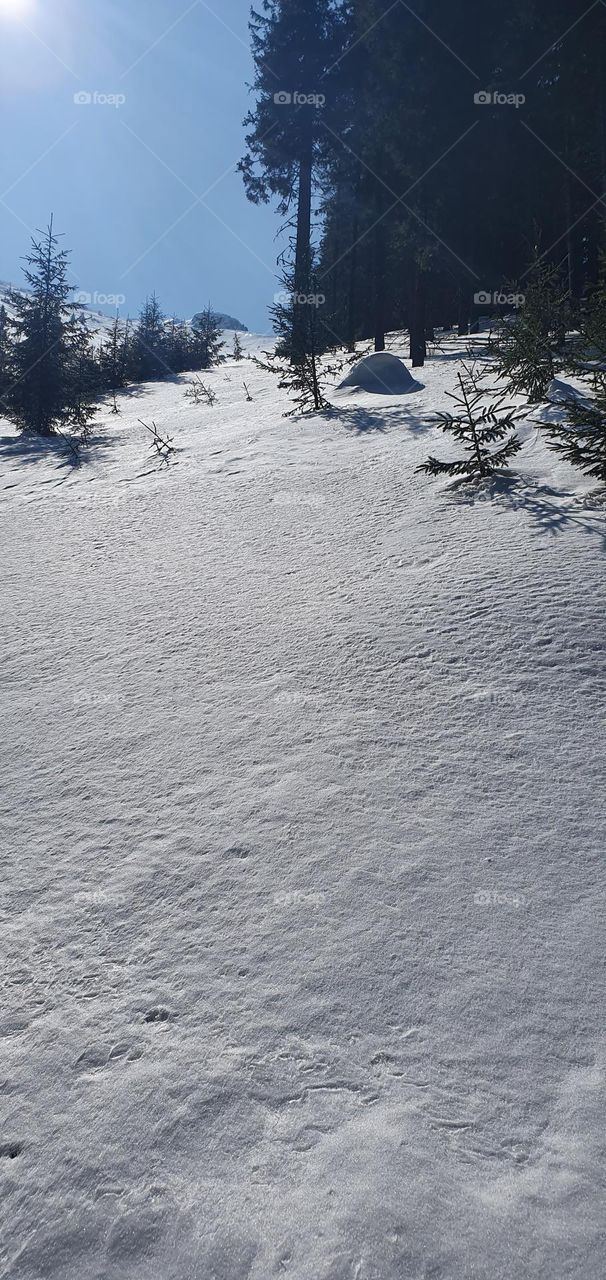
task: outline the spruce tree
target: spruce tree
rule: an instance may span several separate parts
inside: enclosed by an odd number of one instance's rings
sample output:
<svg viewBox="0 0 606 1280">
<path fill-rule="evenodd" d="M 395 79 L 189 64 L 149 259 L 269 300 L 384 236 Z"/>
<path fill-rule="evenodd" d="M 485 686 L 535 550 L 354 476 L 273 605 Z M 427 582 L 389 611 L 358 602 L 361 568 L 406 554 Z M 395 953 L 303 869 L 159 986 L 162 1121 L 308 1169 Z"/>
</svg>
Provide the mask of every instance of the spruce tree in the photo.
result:
<svg viewBox="0 0 606 1280">
<path fill-rule="evenodd" d="M 595 376 L 595 394 L 591 401 L 582 397 L 571 398 L 564 403 L 564 423 L 551 423 L 543 428 L 550 448 L 563 455 L 566 460 L 586 474 L 599 480 L 602 486 L 606 486 L 606 374 L 602 373 Z"/>
<path fill-rule="evenodd" d="M 339 6 L 332 0 L 263 0 L 263 13 L 252 11 L 250 27 L 256 73 L 254 85 L 257 96 L 256 108 L 246 117 L 248 152 L 240 164 L 248 197 L 255 203 L 268 202 L 272 195 L 278 196 L 280 213 L 295 225 L 293 334 L 291 347 L 293 360 L 305 351 L 306 323 L 302 299 L 310 293 L 312 205 L 315 172 L 326 150 L 329 134 L 323 130 L 324 120 L 331 118 L 344 30 Z"/>
<path fill-rule="evenodd" d="M 70 324 L 67 302 L 71 290 L 67 280 L 69 252 L 59 249 L 51 218 L 48 229 L 33 241 L 24 272 L 29 292 L 11 291 L 9 298 L 15 313 L 14 381 L 6 397 L 10 415 L 20 427 L 48 437 L 69 422 L 73 404 L 73 333 Z"/>
<path fill-rule="evenodd" d="M 199 370 L 206 370 L 224 361 L 223 349 L 225 344 L 221 337 L 222 331 L 216 315 L 209 304 L 205 310 L 192 318 L 192 342 L 193 368 Z"/>
<path fill-rule="evenodd" d="M 166 361 L 173 374 L 177 375 L 191 368 L 193 361 L 192 342 L 190 330 L 186 324 L 173 317 L 166 335 Z"/>
<path fill-rule="evenodd" d="M 503 325 L 500 338 L 495 345 L 500 377 L 512 394 L 525 394 L 531 403 L 537 403 L 544 399 L 550 383 L 555 376 L 561 357 L 557 350 L 565 337 L 568 320 L 568 298 L 555 269 L 539 264 L 532 272 L 525 296 L 525 302 L 515 316 Z"/>
<path fill-rule="evenodd" d="M 242 360 L 244 354 L 242 344 L 238 333 L 234 333 L 234 339 L 232 353 L 232 359 L 238 362 Z"/>
<path fill-rule="evenodd" d="M 120 412 L 116 398 L 117 392 L 127 386 L 127 372 L 129 333 L 129 321 L 124 325 L 116 314 L 109 336 L 101 348 L 99 358 L 101 376 L 104 389 L 108 391 L 112 397 L 112 413 L 116 414 Z"/>
<path fill-rule="evenodd" d="M 432 456 L 416 470 L 436 476 L 442 474 L 480 480 L 492 475 L 497 471 L 508 467 L 509 461 L 523 446 L 515 433 L 507 439 L 508 433 L 515 431 L 515 423 L 521 412 L 505 404 L 505 397 L 501 394 L 488 405 L 483 404 L 489 392 L 482 386 L 483 376 L 472 366 L 463 365 L 463 373 L 458 375 L 459 394 L 446 393 L 456 406 L 456 413 L 438 413 L 437 424 L 442 431 L 455 437 L 468 456 L 447 462 Z M 506 440 L 498 449 L 491 451 L 487 446 Z"/>
<path fill-rule="evenodd" d="M 86 442 L 92 419 L 98 411 L 96 402 L 102 390 L 102 380 L 100 366 L 95 354 L 90 333 L 82 316 L 71 316 L 68 328 L 68 358 L 66 371 L 68 380 L 68 405 L 67 424 L 78 433 L 82 442 Z"/>
<path fill-rule="evenodd" d="M 3 304 L 0 308 L 0 416 L 4 416 L 10 409 L 7 399 L 14 381 L 14 327 Z"/>
<path fill-rule="evenodd" d="M 167 341 L 165 319 L 155 293 L 144 304 L 132 337 L 130 353 L 130 367 L 129 372 L 133 380 L 139 382 L 161 380 L 172 372 L 166 358 L 167 350 Z"/>
</svg>

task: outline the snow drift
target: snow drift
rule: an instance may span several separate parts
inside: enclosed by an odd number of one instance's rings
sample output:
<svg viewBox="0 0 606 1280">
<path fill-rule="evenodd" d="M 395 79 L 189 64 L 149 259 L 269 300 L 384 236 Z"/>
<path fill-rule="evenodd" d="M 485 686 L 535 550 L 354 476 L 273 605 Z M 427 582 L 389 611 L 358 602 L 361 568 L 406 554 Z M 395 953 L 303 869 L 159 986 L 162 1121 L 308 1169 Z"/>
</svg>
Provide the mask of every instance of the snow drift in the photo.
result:
<svg viewBox="0 0 606 1280">
<path fill-rule="evenodd" d="M 348 375 L 339 385 L 339 389 L 351 387 L 357 388 L 377 394 L 395 395 L 420 390 L 421 386 L 413 377 L 400 358 L 388 352 L 379 352 L 368 355 L 355 364 Z"/>
</svg>

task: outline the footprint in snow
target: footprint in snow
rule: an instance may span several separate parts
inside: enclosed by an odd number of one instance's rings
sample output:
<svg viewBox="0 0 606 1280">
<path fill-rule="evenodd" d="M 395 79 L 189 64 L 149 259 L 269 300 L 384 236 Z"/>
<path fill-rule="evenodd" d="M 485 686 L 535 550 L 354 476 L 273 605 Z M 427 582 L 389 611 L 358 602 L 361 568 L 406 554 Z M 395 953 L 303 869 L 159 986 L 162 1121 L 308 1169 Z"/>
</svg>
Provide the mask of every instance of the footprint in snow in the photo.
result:
<svg viewBox="0 0 606 1280">
<path fill-rule="evenodd" d="M 22 1141 L 10 1141 L 8 1142 L 0 1143 L 0 1158 L 15 1159 L 22 1153 L 24 1145 Z"/>
<path fill-rule="evenodd" d="M 140 1059 L 143 1055 L 143 1049 L 129 1041 L 116 1043 L 109 1051 L 102 1046 L 94 1045 L 84 1050 L 77 1059 L 74 1065 L 76 1069 L 82 1072 L 90 1072 L 101 1069 L 116 1061 L 126 1061 L 131 1062 Z"/>
<path fill-rule="evenodd" d="M 169 1010 L 163 1006 L 155 1006 L 147 1011 L 144 1016 L 145 1023 L 164 1023 L 171 1020 L 171 1014 Z"/>
</svg>

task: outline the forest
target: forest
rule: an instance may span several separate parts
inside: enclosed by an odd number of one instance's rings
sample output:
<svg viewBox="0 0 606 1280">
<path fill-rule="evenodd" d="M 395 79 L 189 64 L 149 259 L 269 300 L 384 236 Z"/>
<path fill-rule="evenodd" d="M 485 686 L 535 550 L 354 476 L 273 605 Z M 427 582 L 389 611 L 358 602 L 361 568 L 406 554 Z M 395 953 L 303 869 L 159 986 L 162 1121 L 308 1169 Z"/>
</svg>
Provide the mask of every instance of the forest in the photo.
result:
<svg viewBox="0 0 606 1280">
<path fill-rule="evenodd" d="M 507 6 L 491 0 L 471 8 L 442 0 L 416 0 L 414 7 L 398 0 L 267 0 L 252 14 L 251 31 L 256 70 L 255 103 L 247 119 L 247 151 L 240 165 L 251 201 L 277 200 L 291 240 L 282 264 L 292 303 L 278 317 L 279 326 L 297 346 L 353 346 L 363 337 L 382 350 L 388 330 L 409 329 L 412 364 L 424 363 L 427 339 L 437 326 L 473 333 L 481 314 L 506 312 L 511 299 L 524 298 L 536 274 L 551 269 L 570 305 L 572 324 L 602 279 L 606 201 L 606 7 L 599 2 L 588 8 L 584 0 L 512 0 Z M 323 298 L 322 306 L 308 306 L 309 298 Z"/>
</svg>

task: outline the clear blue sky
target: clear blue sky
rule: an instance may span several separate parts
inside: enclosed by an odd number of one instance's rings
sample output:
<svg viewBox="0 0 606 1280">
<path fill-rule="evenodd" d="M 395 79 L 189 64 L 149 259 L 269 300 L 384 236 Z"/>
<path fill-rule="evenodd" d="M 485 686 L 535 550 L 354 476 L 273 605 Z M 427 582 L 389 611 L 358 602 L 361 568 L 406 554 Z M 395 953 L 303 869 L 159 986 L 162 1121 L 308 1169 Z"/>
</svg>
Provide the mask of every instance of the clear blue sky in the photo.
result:
<svg viewBox="0 0 606 1280">
<path fill-rule="evenodd" d="M 252 100 L 246 86 L 253 79 L 248 36 L 249 0 L 0 0 L 0 280 L 22 281 L 20 258 L 28 247 L 31 230 L 46 225 L 51 210 L 72 256 L 74 279 L 85 292 L 126 296 L 122 312 L 136 314 L 146 294 L 155 289 L 166 312 L 188 317 L 208 303 L 237 316 L 254 331 L 268 331 L 267 309 L 277 288 L 275 277 L 277 216 L 271 207 L 251 205 L 246 199 L 240 175 L 233 171 L 244 149 L 242 120 Z M 74 94 L 97 94 L 97 101 L 77 106 Z M 102 102 L 107 95 L 124 95 L 126 102 L 118 107 Z"/>
</svg>

